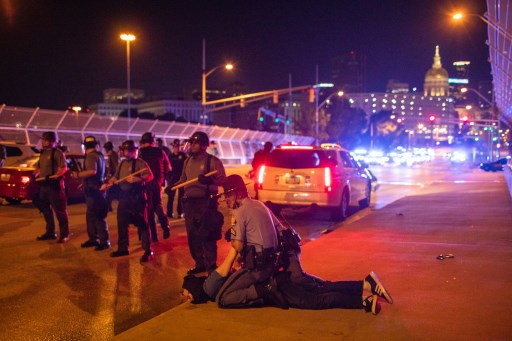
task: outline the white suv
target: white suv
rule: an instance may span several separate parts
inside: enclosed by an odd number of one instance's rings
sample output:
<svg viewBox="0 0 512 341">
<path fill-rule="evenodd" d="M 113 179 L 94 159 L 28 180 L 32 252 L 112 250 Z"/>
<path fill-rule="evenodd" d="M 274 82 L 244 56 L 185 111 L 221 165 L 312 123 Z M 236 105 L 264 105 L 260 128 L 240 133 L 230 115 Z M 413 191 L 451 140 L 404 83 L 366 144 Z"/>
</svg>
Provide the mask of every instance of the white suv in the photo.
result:
<svg viewBox="0 0 512 341">
<path fill-rule="evenodd" d="M 333 219 L 342 220 L 346 218 L 349 206 L 369 207 L 371 197 L 371 182 L 367 175 L 358 165 L 348 151 L 335 144 L 323 144 L 319 147 L 313 146 L 281 145 L 277 147 L 267 158 L 264 164 L 256 172 L 256 183 L 258 199 L 262 201 L 272 208 L 287 207 L 296 207 L 316 205 L 330 209 Z"/>
<path fill-rule="evenodd" d="M 0 141 L 0 144 L 4 146 L 6 149 L 7 158 L 6 158 L 4 166 L 9 166 L 16 165 L 20 161 L 26 158 L 34 155 L 40 151 L 33 145 L 24 144 L 8 141 Z"/>
</svg>

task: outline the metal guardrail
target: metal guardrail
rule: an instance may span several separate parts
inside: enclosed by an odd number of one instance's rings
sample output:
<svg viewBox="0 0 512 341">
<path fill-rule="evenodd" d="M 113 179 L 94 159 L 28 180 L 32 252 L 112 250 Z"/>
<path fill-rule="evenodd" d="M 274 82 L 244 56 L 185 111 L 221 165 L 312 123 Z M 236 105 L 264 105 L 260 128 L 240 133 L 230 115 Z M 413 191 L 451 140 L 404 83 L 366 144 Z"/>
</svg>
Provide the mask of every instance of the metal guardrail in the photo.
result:
<svg viewBox="0 0 512 341">
<path fill-rule="evenodd" d="M 254 152 L 261 148 L 264 142 L 270 141 L 275 145 L 291 142 L 308 145 L 313 144 L 315 140 L 311 137 L 225 127 L 203 125 L 196 123 L 186 123 L 170 121 L 149 120 L 136 118 L 130 119 L 123 117 L 111 117 L 95 114 L 81 113 L 77 114 L 73 111 L 64 111 L 8 106 L 4 104 L 0 108 L 0 141 L 13 141 L 29 144 L 38 144 L 44 131 L 56 131 L 65 145 L 69 147 L 71 152 L 81 152 L 81 143 L 86 135 L 94 135 L 102 144 L 107 141 L 112 141 L 114 146 L 121 145 L 123 140 L 130 139 L 139 141 L 144 132 L 150 131 L 164 140 L 164 144 L 169 145 L 176 139 L 187 139 L 196 131 L 204 131 L 209 135 L 210 139 L 215 141 L 219 152 L 219 156 L 225 163 L 246 164 L 252 159 Z"/>
</svg>

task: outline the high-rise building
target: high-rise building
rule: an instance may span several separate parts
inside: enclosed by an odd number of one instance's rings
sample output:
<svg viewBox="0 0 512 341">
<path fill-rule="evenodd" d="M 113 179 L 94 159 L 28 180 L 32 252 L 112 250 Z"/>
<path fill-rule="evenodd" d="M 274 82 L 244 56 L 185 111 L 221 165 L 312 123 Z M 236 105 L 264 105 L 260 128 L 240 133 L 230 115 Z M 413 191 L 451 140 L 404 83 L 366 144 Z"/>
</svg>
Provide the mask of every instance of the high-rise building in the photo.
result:
<svg viewBox="0 0 512 341">
<path fill-rule="evenodd" d="M 347 54 L 340 55 L 332 60 L 332 79 L 335 86 L 337 88 L 347 92 L 364 92 L 366 88 L 366 59 L 364 55 L 351 49 Z"/>
</svg>

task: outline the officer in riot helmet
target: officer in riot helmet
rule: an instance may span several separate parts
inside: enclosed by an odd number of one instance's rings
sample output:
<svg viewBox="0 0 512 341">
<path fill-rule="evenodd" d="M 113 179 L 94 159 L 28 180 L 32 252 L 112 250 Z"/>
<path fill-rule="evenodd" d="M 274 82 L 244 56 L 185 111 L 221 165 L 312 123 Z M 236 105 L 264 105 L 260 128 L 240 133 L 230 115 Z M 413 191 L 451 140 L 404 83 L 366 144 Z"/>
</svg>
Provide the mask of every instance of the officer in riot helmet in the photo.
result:
<svg viewBox="0 0 512 341">
<path fill-rule="evenodd" d="M 100 188 L 103 184 L 105 176 L 105 159 L 102 153 L 96 150 L 98 142 L 94 136 L 86 136 L 82 144 L 86 147 L 85 154 L 84 170 L 79 172 L 72 172 L 73 177 L 82 179 L 82 184 L 86 199 L 86 220 L 88 240 L 80 244 L 82 248 L 94 247 L 96 251 L 100 251 L 110 248 L 108 225 L 106 220 L 108 208 L 105 191 L 100 191 Z"/>
<path fill-rule="evenodd" d="M 176 190 L 170 190 L 180 179 L 183 169 L 184 164 L 187 156 L 184 152 L 180 151 L 180 139 L 174 139 L 172 147 L 172 151 L 169 155 L 169 160 L 171 164 L 171 171 L 168 178 L 168 185 L 165 190 L 168 196 L 167 209 L 167 216 L 170 218 L 174 217 L 173 209 L 174 205 L 174 200 L 176 195 L 176 191 L 178 192 L 177 209 L 177 218 L 183 218 L 183 209 L 182 202 L 184 194 L 184 189 L 183 187 Z"/>
<path fill-rule="evenodd" d="M 225 177 L 225 172 L 222 160 L 205 152 L 209 144 L 209 138 L 207 134 L 201 131 L 193 133 L 189 140 L 190 146 L 190 157 L 186 159 L 180 179 L 175 185 L 191 180 L 199 180 L 188 184 L 184 188 L 183 204 L 189 249 L 196 265 L 188 271 L 188 274 L 194 274 L 206 271 L 212 271 L 216 268 L 217 248 L 217 240 L 220 239 L 223 221 L 222 214 L 217 211 L 218 205 L 216 194 Z M 207 176 L 206 173 L 216 172 Z M 217 219 L 210 219 L 213 215 Z"/>
<path fill-rule="evenodd" d="M 63 177 L 67 171 L 67 166 L 65 157 L 63 152 L 55 147 L 58 139 L 56 132 L 49 131 L 42 134 L 42 149 L 34 173 L 36 180 L 39 185 L 39 193 L 34 199 L 34 203 L 43 215 L 46 223 L 46 232 L 36 238 L 39 240 L 53 240 L 57 239 L 55 229 L 54 212 L 59 223 L 60 235 L 57 242 L 62 243 L 66 243 L 69 239 L 69 225 L 67 209 L 67 198 L 65 192 Z"/>
<path fill-rule="evenodd" d="M 116 150 L 115 152 L 113 144 L 111 141 L 107 141 L 103 146 L 105 150 L 106 159 L 107 159 L 106 165 L 105 176 L 105 182 L 107 182 L 115 173 L 119 164 L 119 154 Z M 117 186 L 113 186 L 106 191 L 106 197 L 108 209 L 109 212 L 113 211 L 112 204 L 112 199 L 119 199 L 119 189 Z"/>
<path fill-rule="evenodd" d="M 121 190 L 121 194 L 117 211 L 118 235 L 118 249 L 110 254 L 111 257 L 117 257 L 129 255 L 129 241 L 128 228 L 129 224 L 133 224 L 137 227 L 144 253 L 140 260 L 141 264 L 147 262 L 154 256 L 150 246 L 151 242 L 147 217 L 147 201 L 144 188 L 145 184 L 153 179 L 153 175 L 147 163 L 141 159 L 137 158 L 138 149 L 133 140 L 125 140 L 120 148 L 125 159 L 119 165 L 114 176 L 110 179 L 108 183 L 100 188 L 103 190 L 117 183 Z"/>
</svg>

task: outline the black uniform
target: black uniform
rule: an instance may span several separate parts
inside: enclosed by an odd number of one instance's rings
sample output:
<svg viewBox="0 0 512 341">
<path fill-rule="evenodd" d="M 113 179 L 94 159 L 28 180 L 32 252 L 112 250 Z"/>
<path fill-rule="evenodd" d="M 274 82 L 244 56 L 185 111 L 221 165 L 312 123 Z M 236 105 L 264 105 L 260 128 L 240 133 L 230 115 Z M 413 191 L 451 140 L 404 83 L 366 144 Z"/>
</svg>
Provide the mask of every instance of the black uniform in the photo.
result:
<svg viewBox="0 0 512 341">
<path fill-rule="evenodd" d="M 148 219 L 151 232 L 152 241 L 158 241 L 155 218 L 155 212 L 158 217 L 161 227 L 164 232 L 164 238 L 169 238 L 169 221 L 163 209 L 162 200 L 162 186 L 165 180 L 165 176 L 170 170 L 170 165 L 168 157 L 162 149 L 154 146 L 150 146 L 139 149 L 139 157 L 148 164 L 154 177 L 154 179 L 146 184 L 146 190 L 148 202 Z"/>
<path fill-rule="evenodd" d="M 176 190 L 170 190 L 179 180 L 181 176 L 183 169 L 184 163 L 187 157 L 187 155 L 183 152 L 179 151 L 178 154 L 170 153 L 169 155 L 169 159 L 171 166 L 171 170 L 168 187 L 166 188 L 166 192 L 168 196 L 167 209 L 167 213 L 168 217 L 173 217 L 173 208 Z M 178 193 L 177 212 L 179 218 L 183 212 L 182 202 L 184 194 L 184 187 L 177 189 Z"/>
<path fill-rule="evenodd" d="M 138 228 L 138 233 L 141 239 L 142 248 L 147 252 L 151 252 L 150 245 L 149 229 L 147 215 L 147 200 L 143 184 L 123 182 L 119 184 L 121 191 L 117 212 L 118 232 L 118 251 L 123 252 L 128 251 L 129 242 L 128 231 L 129 224 L 132 223 Z M 125 160 L 121 162 L 115 175 L 116 179 L 121 179 L 141 169 L 146 168 L 151 172 L 146 162 L 140 159 L 133 159 L 131 160 Z"/>
<path fill-rule="evenodd" d="M 105 172 L 105 181 L 107 181 L 115 174 L 119 164 L 119 154 L 112 149 L 107 155 L 107 160 Z M 112 200 L 119 199 L 119 189 L 117 186 L 113 186 L 107 189 L 106 198 L 108 207 L 108 211 L 112 211 Z"/>
<path fill-rule="evenodd" d="M 103 154 L 94 150 L 85 154 L 85 170 L 95 170 L 96 172 L 95 176 L 88 177 L 83 179 L 83 186 L 86 199 L 86 215 L 87 231 L 90 243 L 102 245 L 105 248 L 109 243 L 109 232 L 106 218 L 107 216 L 108 206 L 105 195 L 105 192 L 99 190 L 99 189 L 103 183 L 105 172 L 105 160 Z"/>
<path fill-rule="evenodd" d="M 210 185 L 206 185 L 199 182 L 195 182 L 185 186 L 184 204 L 185 223 L 187 231 L 188 242 L 191 255 L 195 262 L 195 269 L 213 270 L 216 268 L 217 248 L 216 241 L 221 237 L 209 233 L 210 229 L 215 229 L 216 222 L 208 221 L 208 212 L 216 210 L 218 206 L 217 199 L 209 196 L 218 193 L 218 185 L 222 183 L 225 177 L 225 172 L 221 159 L 203 152 L 198 155 L 192 156 L 187 159 L 180 179 L 180 183 L 196 178 L 201 174 L 216 170 L 219 172 L 212 176 L 214 183 Z"/>
<path fill-rule="evenodd" d="M 46 236 L 55 236 L 55 225 L 53 213 L 54 211 L 59 223 L 60 235 L 60 239 L 69 237 L 69 226 L 67 210 L 67 199 L 65 192 L 64 181 L 62 177 L 58 179 L 48 179 L 49 176 L 55 175 L 59 168 L 66 167 L 66 160 L 63 152 L 56 148 L 44 148 L 41 152 L 38 164 L 40 171 L 40 177 L 47 179 L 39 182 L 40 186 L 38 198 L 36 198 L 34 203 L 42 213 L 46 222 Z"/>
</svg>

